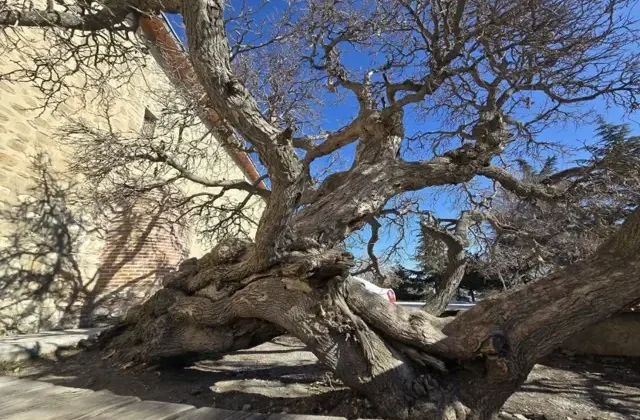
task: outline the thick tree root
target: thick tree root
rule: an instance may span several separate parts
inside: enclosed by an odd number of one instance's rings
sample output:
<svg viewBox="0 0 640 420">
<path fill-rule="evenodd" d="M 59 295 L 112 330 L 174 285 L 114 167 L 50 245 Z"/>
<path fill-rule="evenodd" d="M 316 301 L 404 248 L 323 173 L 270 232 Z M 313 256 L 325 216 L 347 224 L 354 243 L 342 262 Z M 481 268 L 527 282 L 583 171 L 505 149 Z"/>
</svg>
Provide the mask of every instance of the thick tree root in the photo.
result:
<svg viewBox="0 0 640 420">
<path fill-rule="evenodd" d="M 97 345 L 124 363 L 165 364 L 188 364 L 200 358 L 216 358 L 233 351 L 253 347 L 284 333 L 283 329 L 268 321 L 242 318 L 235 315 L 232 309 L 232 294 L 243 287 L 247 279 L 235 280 L 245 272 L 242 259 L 246 254 L 251 242 L 240 240 L 230 240 L 223 243 L 199 260 L 191 259 L 183 263 L 178 271 L 164 280 L 164 287 L 144 303 L 129 310 L 123 322 L 100 335 Z"/>
<path fill-rule="evenodd" d="M 106 331 L 100 338 L 100 347 L 116 352 L 118 360 L 123 363 L 130 363 L 188 365 L 200 359 L 215 359 L 233 351 L 253 347 L 283 334 L 284 330 L 271 323 L 255 319 L 235 320 L 223 325 L 210 326 L 192 321 L 195 314 L 187 314 L 188 310 L 206 310 L 205 303 L 186 296 L 180 292 L 170 289 L 162 289 L 144 304 L 129 313 L 124 323 Z"/>
<path fill-rule="evenodd" d="M 347 385 L 369 397 L 383 417 L 405 419 L 459 420 L 484 417 L 494 409 L 475 410 L 461 390 L 464 381 L 474 380 L 461 362 L 450 357 L 441 328 L 447 322 L 421 311 L 409 312 L 369 293 L 347 276 L 352 257 L 338 250 L 309 249 L 305 251 L 292 251 L 278 264 L 258 272 L 251 272 L 250 242 L 230 241 L 220 245 L 200 260 L 187 260 L 176 273 L 165 281 L 165 287 L 142 305 L 129 311 L 124 322 L 102 334 L 97 343 L 108 356 L 124 364 L 187 364 L 201 358 L 219 357 L 231 351 L 252 347 L 286 332 L 293 334 L 304 342 L 311 351 Z M 499 407 L 503 400 L 491 405 L 484 401 L 483 407 Z M 480 361 L 479 372 L 485 366 Z"/>
</svg>

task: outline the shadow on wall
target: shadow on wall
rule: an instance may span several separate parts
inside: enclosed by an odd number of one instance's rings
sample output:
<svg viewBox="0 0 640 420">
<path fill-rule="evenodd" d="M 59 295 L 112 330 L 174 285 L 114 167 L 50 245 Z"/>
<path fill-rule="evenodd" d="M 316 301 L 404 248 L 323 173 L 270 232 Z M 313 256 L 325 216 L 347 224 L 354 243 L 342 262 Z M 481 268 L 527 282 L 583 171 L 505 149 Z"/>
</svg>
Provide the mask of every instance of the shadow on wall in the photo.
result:
<svg viewBox="0 0 640 420">
<path fill-rule="evenodd" d="M 113 211 L 108 224 L 112 227 L 105 234 L 105 244 L 101 251 L 100 265 L 95 276 L 95 284 L 90 291 L 80 314 L 80 325 L 84 327 L 111 324 L 125 315 L 128 308 L 148 298 L 160 288 L 162 279 L 176 267 L 185 257 L 183 249 L 183 229 L 166 216 L 172 213 L 173 207 L 170 196 L 154 192 L 132 200 Z"/>
<path fill-rule="evenodd" d="M 81 192 L 80 186 L 71 178 L 53 171 L 46 154 L 40 154 L 32 160 L 34 183 L 25 196 L 19 196 L 19 203 L 9 203 L 3 196 L 0 214 L 0 334 L 33 332 L 41 330 L 67 328 L 92 325 L 96 317 L 111 319 L 123 315 L 127 308 L 154 292 L 161 278 L 175 267 L 175 251 L 170 259 L 158 257 L 168 254 L 167 238 L 172 238 L 174 252 L 179 244 L 176 233 L 163 230 L 165 200 L 156 194 L 153 206 L 147 198 L 144 210 L 136 210 L 134 203 L 117 207 L 96 204 L 95 199 Z M 165 242 L 157 240 L 160 235 Z"/>
</svg>

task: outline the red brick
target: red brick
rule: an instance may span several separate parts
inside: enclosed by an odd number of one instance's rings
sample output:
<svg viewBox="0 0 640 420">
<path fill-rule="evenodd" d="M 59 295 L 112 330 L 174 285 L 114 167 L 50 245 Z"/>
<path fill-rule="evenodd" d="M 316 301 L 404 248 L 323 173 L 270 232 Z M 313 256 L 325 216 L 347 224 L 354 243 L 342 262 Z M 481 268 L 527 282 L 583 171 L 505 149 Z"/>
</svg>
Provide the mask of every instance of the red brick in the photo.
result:
<svg viewBox="0 0 640 420">
<path fill-rule="evenodd" d="M 107 293 L 123 287 L 132 289 L 137 288 L 147 290 L 157 283 L 160 278 L 174 270 L 181 261 L 182 253 L 180 241 L 171 225 L 163 226 L 160 221 L 151 226 L 152 211 L 145 211 L 144 200 L 140 200 L 141 204 L 134 207 L 130 213 L 131 217 L 121 220 L 110 229 L 101 256 L 101 266 L 96 284 L 99 293 Z"/>
</svg>

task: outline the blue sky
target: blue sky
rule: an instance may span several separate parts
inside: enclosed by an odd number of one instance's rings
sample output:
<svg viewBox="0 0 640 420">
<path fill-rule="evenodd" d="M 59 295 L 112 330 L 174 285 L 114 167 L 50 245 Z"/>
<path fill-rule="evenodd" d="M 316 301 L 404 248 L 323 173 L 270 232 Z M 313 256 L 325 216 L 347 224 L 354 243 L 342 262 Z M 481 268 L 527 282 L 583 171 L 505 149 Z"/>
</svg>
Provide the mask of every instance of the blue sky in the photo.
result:
<svg viewBox="0 0 640 420">
<path fill-rule="evenodd" d="M 591 143 L 594 139 L 595 125 L 583 121 L 569 123 L 564 125 L 558 124 L 544 130 L 538 138 L 542 140 L 561 143 L 570 148 L 578 148 L 585 143 Z M 633 133 L 640 133 L 640 116 L 636 114 L 625 114 L 625 110 L 613 106 L 609 106 L 602 100 L 596 100 L 584 105 L 581 110 L 590 110 L 604 117 L 607 122 L 629 124 Z M 335 129 L 341 126 L 354 116 L 357 111 L 357 106 L 353 97 L 347 97 L 346 101 L 342 101 L 340 106 L 327 106 L 322 109 L 322 117 L 324 128 L 328 130 Z M 428 195 L 423 198 L 422 205 L 426 208 L 433 210 L 442 217 L 455 217 L 458 213 L 459 209 L 452 204 L 453 197 L 445 193 L 439 195 L 437 200 Z M 415 266 L 410 257 L 414 253 L 416 235 L 413 231 L 408 234 L 404 245 L 405 255 L 400 258 L 400 262 L 410 267 Z M 419 130 L 432 129 L 435 125 L 428 122 L 418 123 L 409 109 L 405 116 L 406 129 L 408 133 Z M 388 230 L 383 230 L 381 239 L 375 248 L 378 253 L 396 241 L 398 231 L 387 225 Z M 182 19 L 179 15 L 166 15 L 167 20 L 178 37 L 184 42 L 185 37 Z M 358 66 L 371 60 L 361 53 L 352 52 L 344 56 L 348 65 Z M 340 155 L 343 165 L 341 169 L 347 169 L 354 156 L 355 144 L 342 148 Z M 560 169 L 574 164 L 576 159 L 586 157 L 579 153 L 572 153 L 560 158 L 559 163 Z M 352 250 L 356 256 L 364 254 L 364 248 L 360 246 L 352 246 Z M 274 0 L 273 7 L 277 10 L 279 0 Z M 366 229 L 361 234 L 367 239 L 369 234 Z M 404 155 L 409 159 L 416 159 L 416 155 Z M 640 16 L 640 11 L 633 11 L 634 15 Z M 321 167 L 327 160 L 318 162 Z"/>
</svg>

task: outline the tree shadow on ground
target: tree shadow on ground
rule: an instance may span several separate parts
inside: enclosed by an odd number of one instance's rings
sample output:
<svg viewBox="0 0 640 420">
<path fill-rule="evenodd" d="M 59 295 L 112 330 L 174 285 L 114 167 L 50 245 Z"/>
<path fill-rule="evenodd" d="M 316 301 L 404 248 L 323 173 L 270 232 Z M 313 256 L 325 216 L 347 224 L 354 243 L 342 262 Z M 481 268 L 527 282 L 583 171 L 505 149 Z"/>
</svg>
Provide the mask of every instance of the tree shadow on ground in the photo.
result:
<svg viewBox="0 0 640 420">
<path fill-rule="evenodd" d="M 375 418 L 375 414 L 368 401 L 346 388 L 316 361 L 306 358 L 298 364 L 279 364 L 282 353 L 289 354 L 297 350 L 271 343 L 269 348 L 237 352 L 229 356 L 241 356 L 243 360 L 204 361 L 187 368 L 142 368 L 124 369 L 115 362 L 104 358 L 104 354 L 92 351 L 74 352 L 59 356 L 57 361 L 44 358 L 32 361 L 20 368 L 20 377 L 45 381 L 58 385 L 96 390 L 109 390 L 120 395 L 133 395 L 142 399 L 194 405 L 198 407 L 208 406 L 237 411 L 247 410 L 264 413 L 328 414 L 345 417 Z M 297 351 L 305 350 L 299 346 Z"/>
<path fill-rule="evenodd" d="M 198 407 L 209 406 L 232 410 L 247 410 L 264 413 L 322 414 L 352 418 L 379 418 L 367 401 L 345 387 L 299 344 L 285 340 L 283 344 L 270 342 L 252 349 L 235 352 L 222 359 L 202 361 L 185 369 L 171 368 L 139 367 L 127 369 L 98 351 L 64 353 L 58 361 L 39 360 L 20 366 L 18 374 L 22 377 L 42 380 L 60 385 L 97 390 L 106 389 L 120 395 L 133 395 L 145 400 L 150 400 L 189 404 Z M 621 359 L 618 364 L 600 363 L 591 363 L 585 358 L 570 359 L 554 355 L 535 368 L 528 380 L 506 404 L 505 410 L 550 420 L 572 418 L 578 419 L 637 418 L 640 414 L 640 392 L 635 392 L 640 382 L 640 373 L 633 360 Z"/>
<path fill-rule="evenodd" d="M 542 401 L 552 396 L 557 396 L 585 400 L 601 410 L 618 414 L 625 418 L 640 418 L 640 358 L 625 358 L 590 356 L 576 356 L 570 357 L 558 354 L 553 354 L 543 359 L 540 364 L 554 369 L 560 372 L 556 377 L 531 378 L 521 387 L 521 391 L 540 395 Z M 629 389 L 636 389 L 638 392 L 629 392 Z"/>
</svg>

